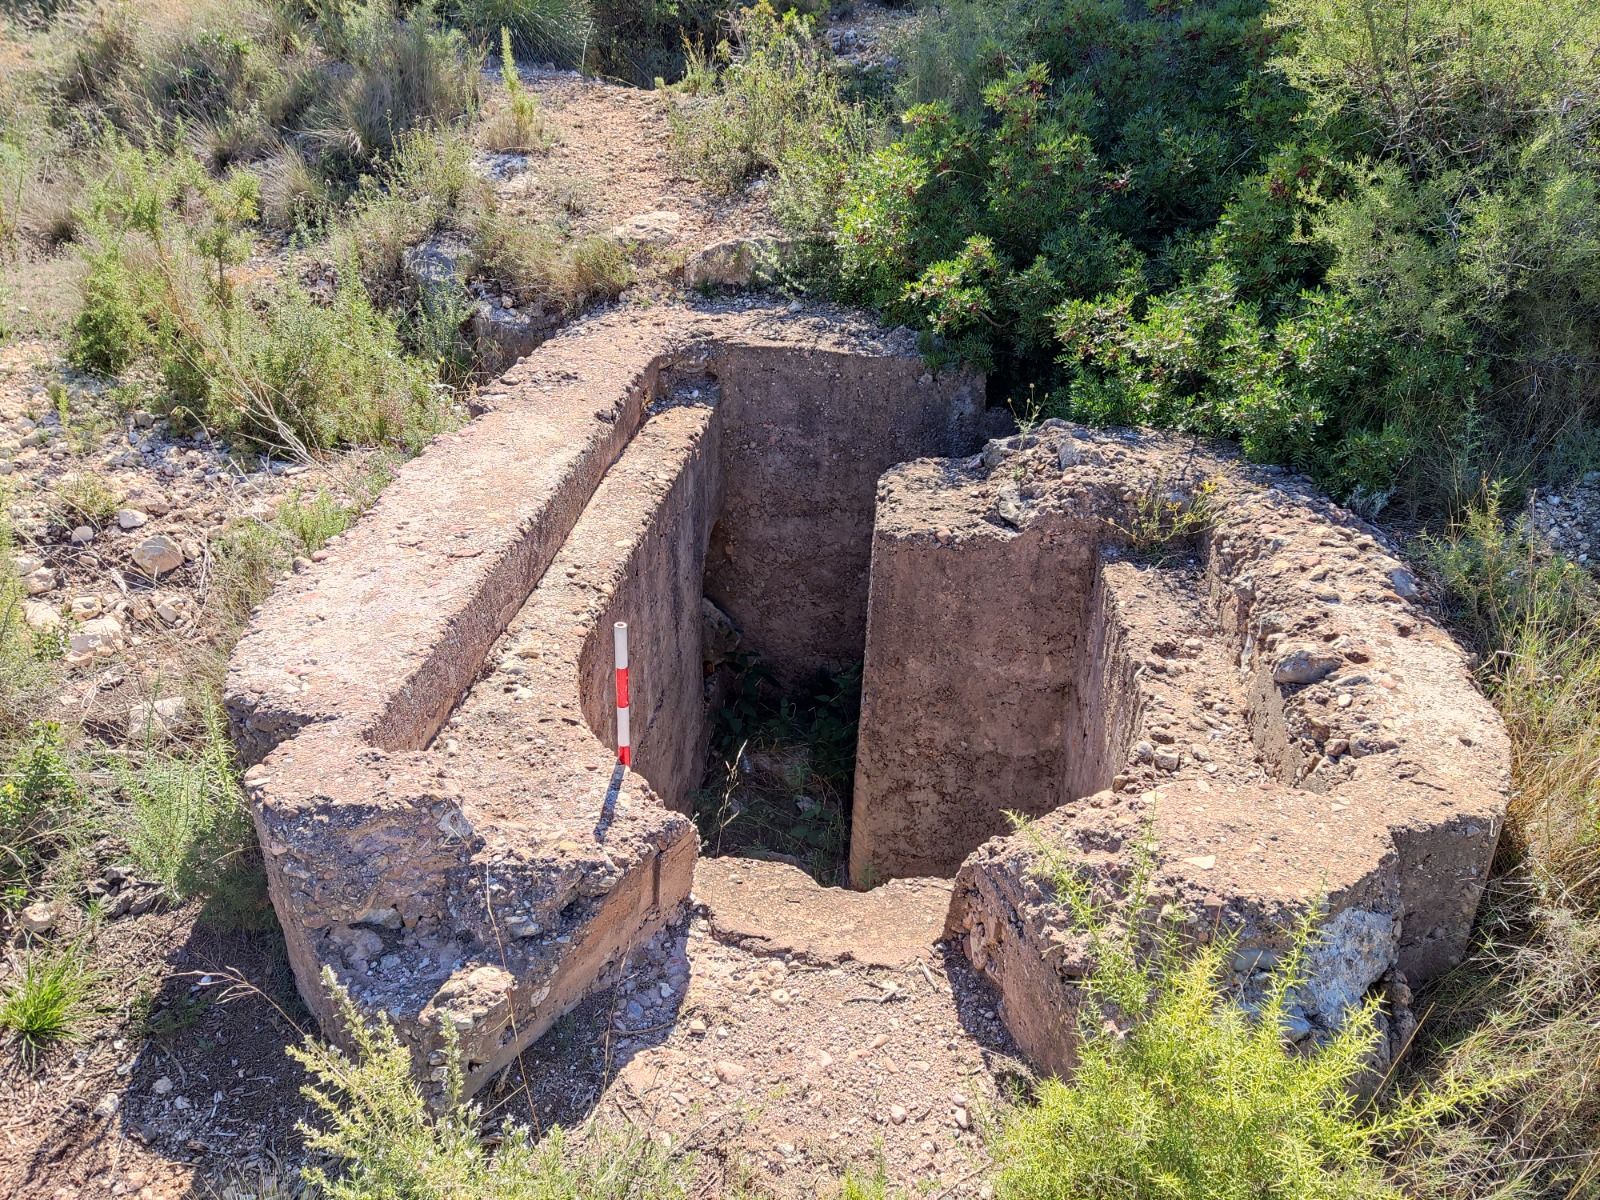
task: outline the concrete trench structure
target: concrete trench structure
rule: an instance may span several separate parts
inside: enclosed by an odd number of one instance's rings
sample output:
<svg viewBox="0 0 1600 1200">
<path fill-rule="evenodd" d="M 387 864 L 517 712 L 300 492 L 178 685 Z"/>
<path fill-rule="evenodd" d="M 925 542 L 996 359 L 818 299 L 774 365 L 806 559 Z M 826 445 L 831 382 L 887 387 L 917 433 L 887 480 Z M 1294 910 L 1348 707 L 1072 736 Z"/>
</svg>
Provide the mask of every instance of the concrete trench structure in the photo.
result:
<svg viewBox="0 0 1600 1200">
<path fill-rule="evenodd" d="M 1504 811 L 1508 749 L 1457 648 L 1412 605 L 1410 579 L 1361 526 L 1299 485 L 1168 439 L 1092 433 L 1058 424 L 984 448 L 982 379 L 927 370 L 910 341 L 846 315 L 750 304 L 612 312 L 576 324 L 512 368 L 484 398 L 488 412 L 405 466 L 374 509 L 264 605 L 232 659 L 227 700 L 272 891 L 303 997 L 331 1034 L 338 1025 L 320 976 L 329 970 L 364 1011 L 389 1013 L 434 1088 L 443 1081 L 447 1027 L 461 1051 L 469 1092 L 484 1084 L 684 907 L 693 885 L 698 835 L 683 811 L 703 771 L 708 735 L 701 597 L 715 601 L 783 681 L 865 660 L 851 871 L 857 885 L 922 876 L 956 877 L 945 930 L 995 983 L 1017 1043 L 1047 1070 L 1071 1069 L 1077 982 L 1089 965 L 1037 868 L 1048 844 L 1114 898 L 1153 812 L 1159 900 L 1203 937 L 1220 926 L 1239 933 L 1246 992 L 1306 906 L 1325 899 L 1328 929 L 1301 997 L 1309 1037 L 1374 988 L 1387 988 L 1403 1021 L 1407 985 L 1430 977 L 1462 952 Z M 1185 558 L 1159 566 L 1127 556 L 1156 500 L 1195 494 L 1217 509 Z M 633 638 L 634 771 L 614 766 L 610 626 L 628 620 Z M 1041 817 L 1032 835 L 1007 835 L 1010 810 Z"/>
</svg>

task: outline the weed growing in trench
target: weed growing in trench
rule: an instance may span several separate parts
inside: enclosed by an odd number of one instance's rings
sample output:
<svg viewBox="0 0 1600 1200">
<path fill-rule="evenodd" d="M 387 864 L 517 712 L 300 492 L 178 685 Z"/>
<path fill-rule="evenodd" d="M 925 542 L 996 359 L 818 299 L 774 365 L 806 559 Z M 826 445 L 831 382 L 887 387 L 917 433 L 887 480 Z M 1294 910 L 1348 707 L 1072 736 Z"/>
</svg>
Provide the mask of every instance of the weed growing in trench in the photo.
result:
<svg viewBox="0 0 1600 1200">
<path fill-rule="evenodd" d="M 849 837 L 849 804 L 853 781 L 861 680 L 860 666 L 819 677 L 813 687 L 797 697 L 783 694 L 770 673 L 755 659 L 746 655 L 737 662 L 736 680 L 730 700 L 718 711 L 707 781 L 695 799 L 694 813 L 707 853 L 771 857 L 797 865 L 825 884 L 841 884 Z"/>
</svg>

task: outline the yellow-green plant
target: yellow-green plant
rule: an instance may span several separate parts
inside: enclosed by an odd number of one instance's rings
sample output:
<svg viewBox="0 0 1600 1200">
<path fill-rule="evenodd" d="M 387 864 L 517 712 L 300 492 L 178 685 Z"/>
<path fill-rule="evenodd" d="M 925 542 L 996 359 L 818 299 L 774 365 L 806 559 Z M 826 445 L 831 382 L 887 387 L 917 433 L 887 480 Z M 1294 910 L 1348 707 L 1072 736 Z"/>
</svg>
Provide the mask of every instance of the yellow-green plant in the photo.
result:
<svg viewBox="0 0 1600 1200">
<path fill-rule="evenodd" d="M 571 1134 L 558 1127 L 537 1141 L 524 1125 L 505 1126 L 497 1149 L 490 1153 L 479 1133 L 480 1110 L 462 1100 L 463 1082 L 452 1027 L 446 1027 L 446 1101 L 438 1116 L 431 1114 L 415 1078 L 411 1056 L 383 1015 L 369 1023 L 325 968 L 324 983 L 333 996 L 351 1045 L 351 1054 L 312 1038 L 288 1051 L 311 1078 L 301 1091 L 319 1112 L 320 1124 L 299 1126 L 308 1149 L 341 1165 L 337 1178 L 314 1164 L 303 1171 L 307 1182 L 330 1200 L 374 1200 L 378 1197 L 448 1197 L 452 1200 L 684 1200 L 689 1195 L 687 1162 L 660 1147 L 642 1131 L 611 1135 L 595 1129 Z"/>
<path fill-rule="evenodd" d="M 1148 893 L 1155 851 L 1147 833 L 1123 901 L 1113 908 L 1096 900 L 1089 882 L 1037 836 L 1043 876 L 1075 926 L 1089 940 L 1092 962 L 1079 1019 L 1079 1064 L 1071 1081 L 1046 1080 L 1033 1104 L 1019 1106 L 1005 1118 L 996 1137 L 997 1194 L 1005 1200 L 1403 1200 L 1387 1176 L 1381 1152 L 1469 1106 L 1491 1087 L 1440 1085 L 1367 1106 L 1357 1094 L 1378 1037 L 1379 1003 L 1373 999 L 1349 1012 L 1340 1031 L 1308 1050 L 1295 1047 L 1284 1034 L 1297 990 L 1305 984 L 1306 952 L 1316 936 L 1311 916 L 1302 922 L 1259 1003 L 1249 1010 L 1226 987 L 1233 944 L 1227 937 L 1190 947 L 1151 910 Z"/>
</svg>

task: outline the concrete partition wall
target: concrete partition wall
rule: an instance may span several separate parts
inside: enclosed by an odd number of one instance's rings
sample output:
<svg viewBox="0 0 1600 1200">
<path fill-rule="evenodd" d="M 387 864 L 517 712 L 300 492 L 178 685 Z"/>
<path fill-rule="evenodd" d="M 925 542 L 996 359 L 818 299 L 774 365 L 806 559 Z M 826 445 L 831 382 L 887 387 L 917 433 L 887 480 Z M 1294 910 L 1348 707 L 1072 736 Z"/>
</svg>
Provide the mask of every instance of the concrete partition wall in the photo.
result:
<svg viewBox="0 0 1600 1200">
<path fill-rule="evenodd" d="M 1085 728 L 1080 660 L 1097 642 L 1091 610 L 1096 550 L 1089 536 L 1066 521 L 1021 532 L 985 523 L 963 531 L 960 552 L 950 550 L 951 531 L 917 493 L 898 494 L 891 488 L 882 495 L 874 538 L 866 657 L 852 827 L 850 876 L 858 888 L 905 876 L 953 876 L 963 859 L 983 841 L 1008 827 L 1007 810 L 1042 815 L 1081 793 L 1084 761 L 1102 762 L 1105 755 L 1085 750 L 1100 727 Z"/>
<path fill-rule="evenodd" d="M 819 670 L 837 670 L 861 663 L 864 647 L 875 494 L 880 475 L 908 459 L 970 453 L 976 448 L 984 404 L 983 378 L 967 372 L 929 373 L 902 358 L 868 357 L 819 349 L 802 352 L 787 347 L 723 344 L 711 363 L 721 388 L 723 503 L 707 555 L 706 594 L 741 627 L 745 648 L 756 651 L 782 683 L 793 686 Z"/>
</svg>

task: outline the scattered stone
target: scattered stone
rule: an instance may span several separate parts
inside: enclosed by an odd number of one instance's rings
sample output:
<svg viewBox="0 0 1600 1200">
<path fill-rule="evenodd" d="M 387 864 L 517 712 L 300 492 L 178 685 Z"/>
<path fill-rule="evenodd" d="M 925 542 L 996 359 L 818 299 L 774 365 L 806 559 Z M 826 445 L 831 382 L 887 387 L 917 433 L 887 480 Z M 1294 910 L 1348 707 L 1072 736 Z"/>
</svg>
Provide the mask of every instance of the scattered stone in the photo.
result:
<svg viewBox="0 0 1600 1200">
<path fill-rule="evenodd" d="M 1297 648 L 1280 657 L 1273 667 L 1273 681 L 1282 686 L 1304 685 L 1319 682 L 1337 670 L 1343 663 L 1342 657 L 1338 654 L 1314 648 Z"/>
<path fill-rule="evenodd" d="M 682 226 L 681 214 L 668 210 L 658 210 L 636 216 L 612 228 L 608 235 L 616 240 L 655 246 L 665 245 L 675 240 Z"/>
<path fill-rule="evenodd" d="M 728 1060 L 719 1060 L 715 1065 L 715 1073 L 719 1081 L 725 1084 L 736 1083 L 748 1074 L 748 1068 Z"/>
<path fill-rule="evenodd" d="M 150 517 L 145 513 L 133 508 L 124 508 L 117 511 L 116 518 L 118 526 L 125 531 L 130 531 L 141 527 L 148 523 Z"/>
<path fill-rule="evenodd" d="M 66 905 L 59 901 L 37 901 L 24 907 L 19 916 L 19 924 L 29 934 L 42 935 L 54 929 L 66 914 Z"/>
<path fill-rule="evenodd" d="M 73 530 L 70 536 L 70 540 L 73 545 L 86 545 L 94 540 L 95 532 L 92 527 L 85 525 L 80 525 Z"/>
<path fill-rule="evenodd" d="M 31 628 L 38 631 L 51 631 L 61 627 L 63 619 L 58 607 L 42 601 L 27 599 L 23 601 L 23 614 L 26 624 Z"/>
<path fill-rule="evenodd" d="M 158 1096 L 165 1096 L 172 1092 L 174 1088 L 174 1082 L 167 1076 L 164 1075 L 157 1079 L 152 1086 L 152 1091 Z"/>
<path fill-rule="evenodd" d="M 68 664 L 77 665 L 94 657 L 108 657 L 116 653 L 123 645 L 123 627 L 116 617 L 107 615 L 96 617 L 85 622 L 69 637 Z"/>
<path fill-rule="evenodd" d="M 163 698 L 137 705 L 128 712 L 126 723 L 126 737 L 131 742 L 151 741 L 156 742 L 168 740 L 181 725 L 187 711 L 187 700 L 182 696 Z"/>
<path fill-rule="evenodd" d="M 22 583 L 28 596 L 36 596 L 44 594 L 54 589 L 57 585 L 57 577 L 54 571 L 47 567 L 40 567 L 23 575 Z"/>
<path fill-rule="evenodd" d="M 185 560 L 184 552 L 172 538 L 162 533 L 143 540 L 133 552 L 133 561 L 143 571 L 152 577 L 156 577 L 181 567 Z"/>
</svg>

